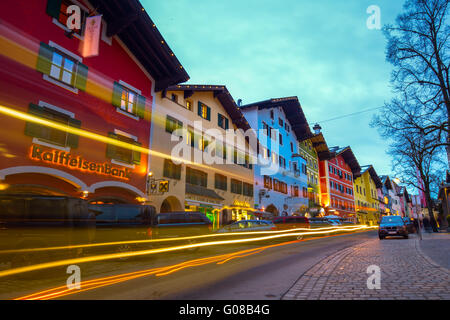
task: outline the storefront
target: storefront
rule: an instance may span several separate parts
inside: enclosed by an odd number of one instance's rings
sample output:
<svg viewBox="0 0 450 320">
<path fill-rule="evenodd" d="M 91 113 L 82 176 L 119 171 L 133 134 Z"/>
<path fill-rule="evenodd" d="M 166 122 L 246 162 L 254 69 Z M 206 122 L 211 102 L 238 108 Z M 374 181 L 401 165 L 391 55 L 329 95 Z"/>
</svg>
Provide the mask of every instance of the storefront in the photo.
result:
<svg viewBox="0 0 450 320">
<path fill-rule="evenodd" d="M 206 215 L 210 219 L 213 224 L 213 229 L 215 230 L 219 229 L 219 228 L 222 223 L 220 216 L 221 211 L 223 206 L 221 202 L 224 199 L 217 197 L 207 197 L 194 194 L 186 194 L 185 203 L 185 211 L 191 211 L 200 212 Z"/>
</svg>

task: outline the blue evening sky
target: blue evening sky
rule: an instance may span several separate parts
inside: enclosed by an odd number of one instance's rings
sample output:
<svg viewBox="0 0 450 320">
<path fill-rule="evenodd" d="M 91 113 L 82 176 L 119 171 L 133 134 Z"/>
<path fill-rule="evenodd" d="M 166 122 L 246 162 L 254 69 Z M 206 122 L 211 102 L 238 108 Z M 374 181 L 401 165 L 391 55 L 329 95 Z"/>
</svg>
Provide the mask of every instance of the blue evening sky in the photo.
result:
<svg viewBox="0 0 450 320">
<path fill-rule="evenodd" d="M 298 96 L 310 126 L 335 117 L 381 106 L 391 98 L 390 80 L 391 66 L 385 60 L 385 50 L 386 42 L 381 30 L 369 30 L 365 24 L 369 16 L 366 11 L 371 4 L 381 8 L 381 24 L 392 23 L 402 9 L 404 0 L 271 0 L 208 0 L 140 0 L 163 36 L 191 77 L 189 83 L 226 85 L 235 100 L 242 99 L 245 104 L 267 99 L 289 96 Z M 379 175 L 391 173 L 391 161 L 386 154 L 387 142 L 382 140 L 375 129 L 368 127 L 374 111 L 337 120 L 323 123 L 322 130 L 329 146 L 351 146 L 361 166 L 372 163 Z"/>
</svg>

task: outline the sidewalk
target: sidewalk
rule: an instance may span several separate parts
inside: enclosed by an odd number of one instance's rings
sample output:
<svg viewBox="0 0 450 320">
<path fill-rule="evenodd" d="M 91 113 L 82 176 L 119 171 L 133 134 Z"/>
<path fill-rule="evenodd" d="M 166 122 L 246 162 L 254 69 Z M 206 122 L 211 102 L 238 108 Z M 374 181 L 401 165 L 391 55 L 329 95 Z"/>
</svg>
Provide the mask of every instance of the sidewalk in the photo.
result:
<svg viewBox="0 0 450 320">
<path fill-rule="evenodd" d="M 326 258 L 314 266 L 301 276 L 282 299 L 289 300 L 396 300 L 424 299 L 437 300 L 450 300 L 450 270 L 444 267 L 448 261 L 450 253 L 448 249 L 450 238 L 450 234 L 424 234 L 422 245 L 414 234 L 407 240 L 401 239 L 371 240 L 340 251 Z M 365 272 L 370 265 L 378 265 L 381 270 L 381 290 L 371 290 L 367 288 L 367 280 L 370 275 Z M 442 252 L 448 253 L 446 257 Z M 433 258 L 427 256 L 429 253 Z"/>
</svg>

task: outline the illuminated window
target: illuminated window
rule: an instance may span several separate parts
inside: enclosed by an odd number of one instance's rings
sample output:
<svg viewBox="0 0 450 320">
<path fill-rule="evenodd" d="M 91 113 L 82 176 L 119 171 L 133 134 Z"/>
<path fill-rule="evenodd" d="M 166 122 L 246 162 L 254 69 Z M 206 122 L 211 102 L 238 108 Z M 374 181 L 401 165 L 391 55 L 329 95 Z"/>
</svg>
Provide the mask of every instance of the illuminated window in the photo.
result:
<svg viewBox="0 0 450 320">
<path fill-rule="evenodd" d="M 132 114 L 136 114 L 136 93 L 132 92 L 132 91 L 125 88 L 123 88 L 122 91 L 121 100 L 121 104 L 120 108 L 125 111 Z"/>
<path fill-rule="evenodd" d="M 193 105 L 192 101 L 188 100 L 186 100 L 186 109 L 191 110 L 189 111 L 193 111 Z"/>
<path fill-rule="evenodd" d="M 200 102 L 198 102 L 198 115 L 204 119 L 210 121 L 211 117 L 211 111 L 210 107 L 209 107 L 204 104 Z"/>
</svg>

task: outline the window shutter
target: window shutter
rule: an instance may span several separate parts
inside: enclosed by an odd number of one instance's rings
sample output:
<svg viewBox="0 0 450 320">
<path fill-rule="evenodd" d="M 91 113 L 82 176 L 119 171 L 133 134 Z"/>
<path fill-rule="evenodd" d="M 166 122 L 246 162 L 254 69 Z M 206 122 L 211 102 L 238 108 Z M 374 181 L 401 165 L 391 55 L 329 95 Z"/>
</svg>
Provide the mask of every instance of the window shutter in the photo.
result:
<svg viewBox="0 0 450 320">
<path fill-rule="evenodd" d="M 113 93 L 112 98 L 112 102 L 113 106 L 121 108 L 121 98 L 123 89 L 121 85 L 117 82 L 114 82 Z"/>
<path fill-rule="evenodd" d="M 175 165 L 175 173 L 174 178 L 178 180 L 182 179 L 181 178 L 181 164 L 177 165 Z"/>
<path fill-rule="evenodd" d="M 224 120 L 222 115 L 220 114 L 218 114 L 218 126 L 222 128 L 223 126 L 223 120 Z"/>
<path fill-rule="evenodd" d="M 54 18 L 58 19 L 59 17 L 61 8 L 62 0 L 48 0 L 47 2 L 47 6 L 46 11 L 48 15 Z"/>
<path fill-rule="evenodd" d="M 199 100 L 198 105 L 198 115 L 201 116 L 202 116 L 202 104 Z"/>
<path fill-rule="evenodd" d="M 115 157 L 116 153 L 116 146 L 111 144 L 107 144 L 106 149 L 106 157 L 112 159 Z M 108 137 L 113 139 L 117 139 L 119 137 L 115 134 L 110 132 L 109 134 L 108 132 Z"/>
<path fill-rule="evenodd" d="M 137 98 L 137 116 L 142 119 L 144 119 L 145 115 L 145 111 L 146 99 L 144 96 L 140 95 L 138 95 Z"/>
<path fill-rule="evenodd" d="M 132 150 L 132 162 L 137 165 L 140 165 L 141 159 L 141 155 L 140 151 L 136 150 Z M 138 142 L 134 142 L 135 145 L 140 147 L 142 144 Z"/>
<path fill-rule="evenodd" d="M 72 148 L 77 148 L 78 146 L 78 144 L 79 136 L 74 134 L 68 133 L 67 138 L 67 146 L 68 146 Z M 76 119 L 70 118 L 69 119 L 69 126 L 77 128 L 81 128 L 81 121 Z"/>
<path fill-rule="evenodd" d="M 229 122 L 228 118 L 225 118 L 225 129 L 228 130 L 229 128 Z"/>
<path fill-rule="evenodd" d="M 26 122 L 25 129 L 25 134 L 32 137 L 41 138 L 42 130 L 43 126 L 39 124 L 31 122 Z M 43 107 L 34 104 L 30 104 L 28 113 L 29 113 L 34 116 L 43 117 L 44 117 L 44 111 Z"/>
<path fill-rule="evenodd" d="M 41 42 L 37 61 L 36 70 L 44 74 L 50 74 L 51 63 L 53 55 L 54 49 L 47 44 L 42 42 Z"/>
<path fill-rule="evenodd" d="M 211 119 L 211 111 L 210 107 L 207 107 L 207 120 L 210 121 Z"/>
<path fill-rule="evenodd" d="M 75 87 L 83 91 L 86 91 L 86 87 L 88 74 L 88 67 L 85 65 L 81 63 L 78 63 L 77 68 L 77 72 L 74 85 L 75 85 Z"/>
</svg>

